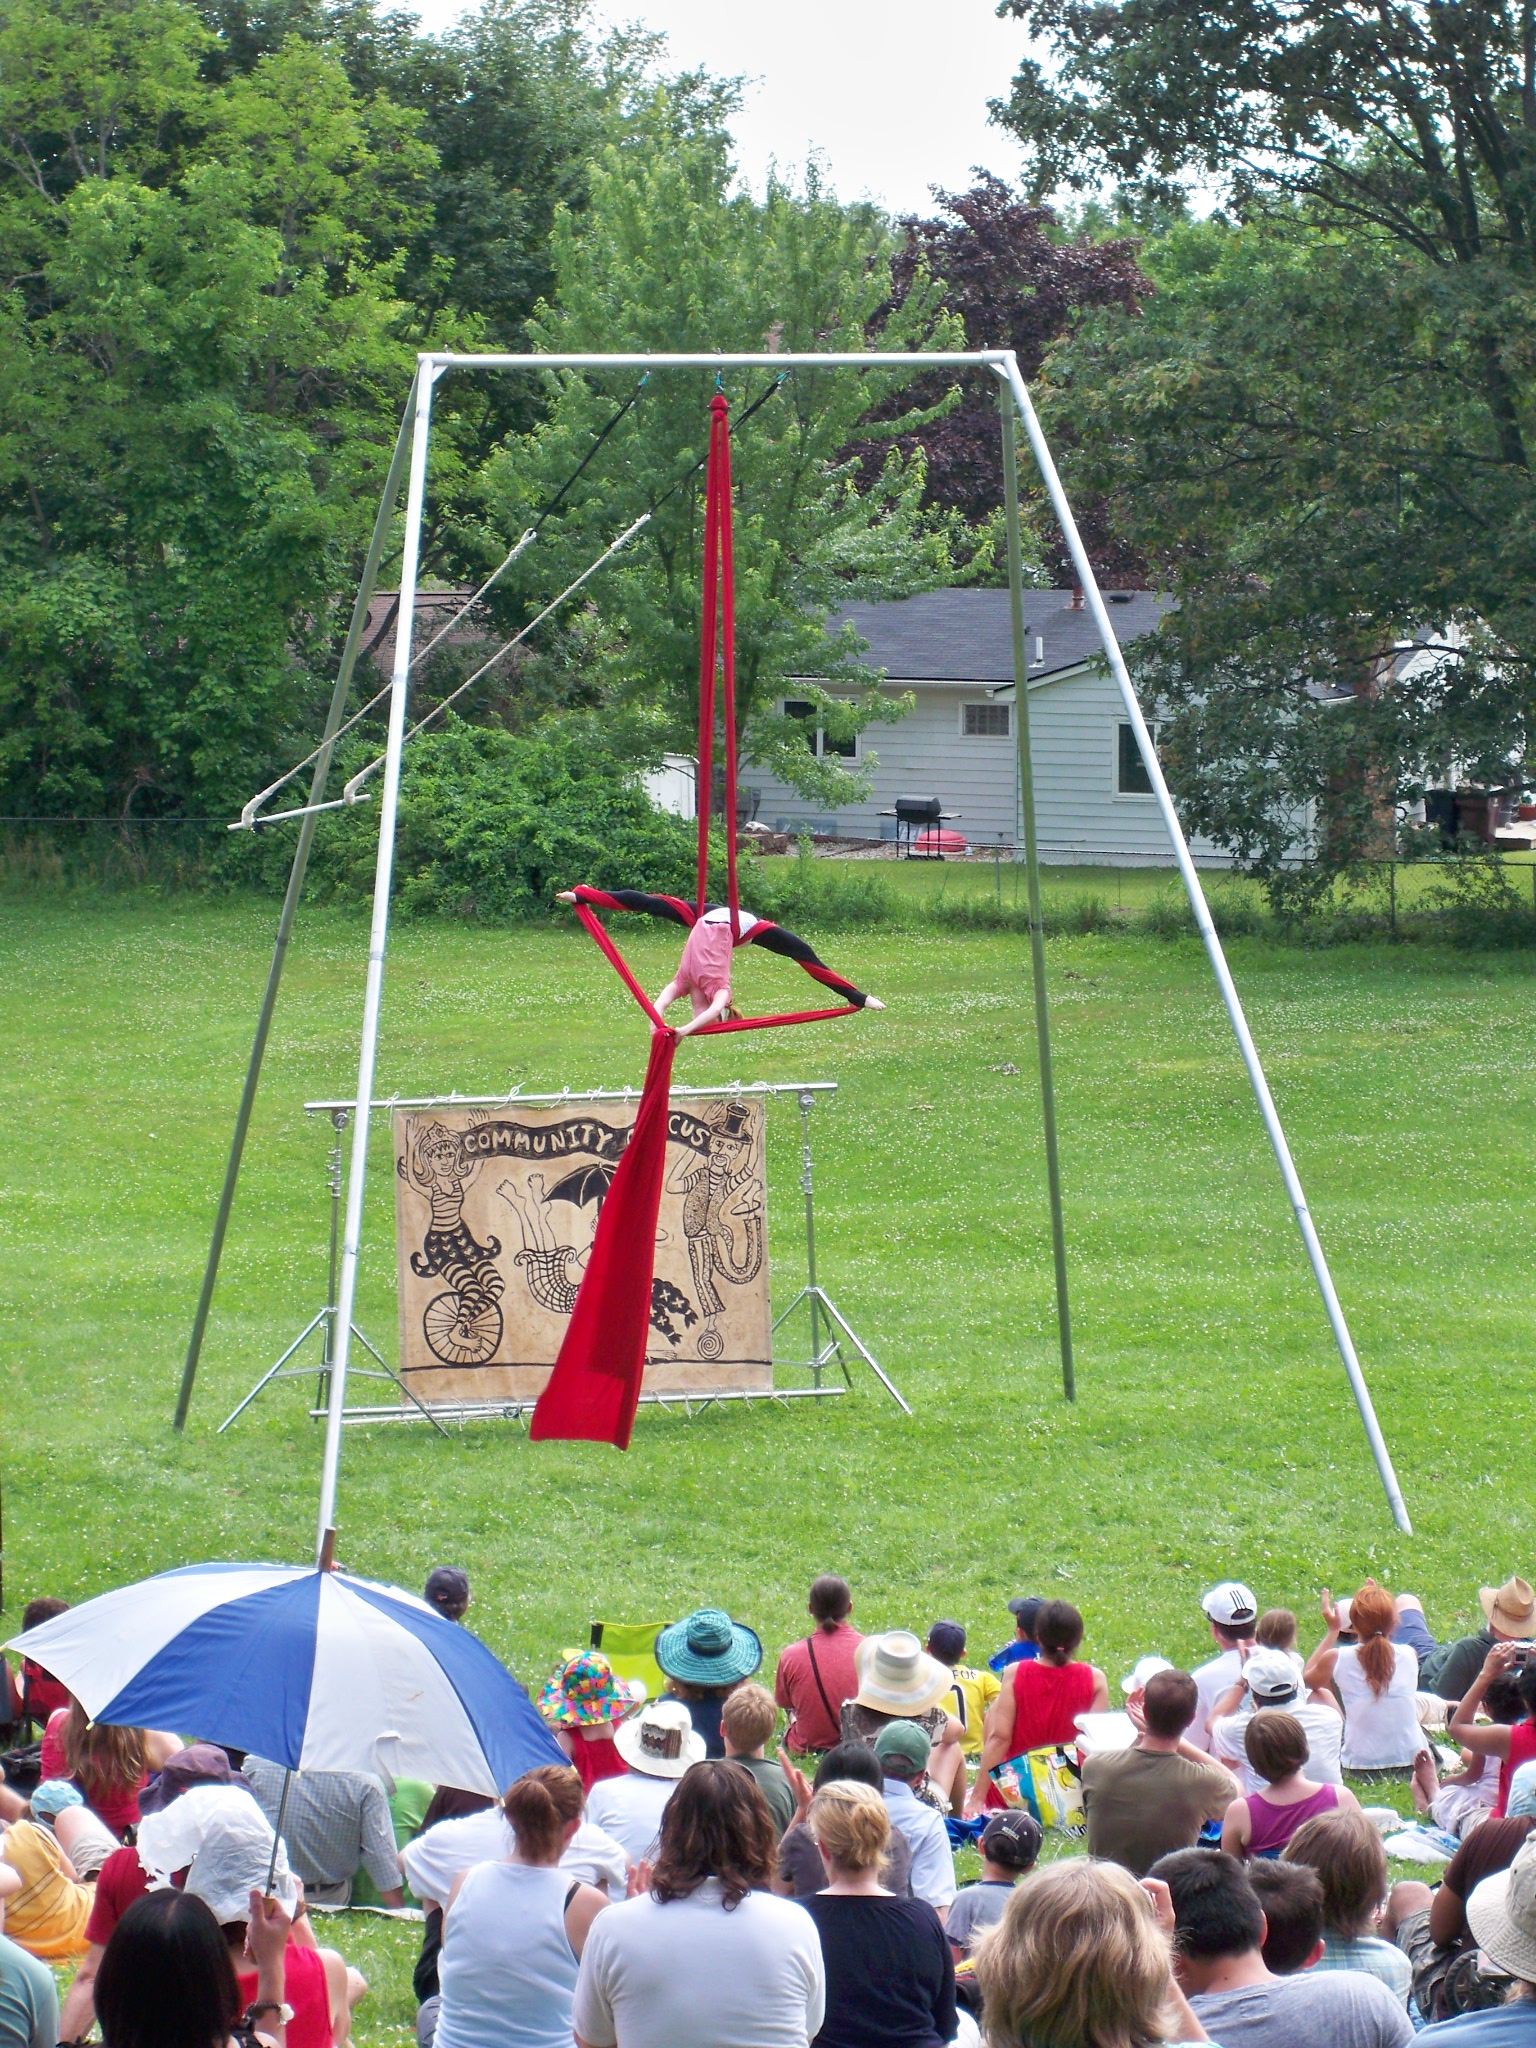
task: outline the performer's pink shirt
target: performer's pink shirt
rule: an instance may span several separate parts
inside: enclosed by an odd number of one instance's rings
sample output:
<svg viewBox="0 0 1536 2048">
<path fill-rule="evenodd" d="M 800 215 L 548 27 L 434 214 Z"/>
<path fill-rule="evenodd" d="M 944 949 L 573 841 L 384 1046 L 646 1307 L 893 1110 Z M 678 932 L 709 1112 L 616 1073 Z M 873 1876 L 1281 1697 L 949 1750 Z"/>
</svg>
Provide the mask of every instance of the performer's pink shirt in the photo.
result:
<svg viewBox="0 0 1536 2048">
<path fill-rule="evenodd" d="M 730 925 L 701 919 L 691 928 L 679 964 L 676 980 L 680 993 L 697 993 L 708 1003 L 719 991 L 730 989 L 733 943 Z"/>
</svg>

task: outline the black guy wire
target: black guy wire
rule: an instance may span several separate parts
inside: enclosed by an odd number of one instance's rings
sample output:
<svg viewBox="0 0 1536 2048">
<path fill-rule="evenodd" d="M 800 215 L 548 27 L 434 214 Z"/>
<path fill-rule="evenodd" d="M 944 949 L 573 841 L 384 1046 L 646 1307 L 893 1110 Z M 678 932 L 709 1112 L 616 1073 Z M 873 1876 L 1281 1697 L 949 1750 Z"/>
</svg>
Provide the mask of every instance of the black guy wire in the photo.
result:
<svg viewBox="0 0 1536 2048">
<path fill-rule="evenodd" d="M 649 377 L 648 371 L 641 378 L 630 396 L 595 437 L 590 448 L 570 476 L 539 514 L 531 530 L 536 534 L 558 507 L 582 475 L 605 441 L 639 400 Z"/>
<path fill-rule="evenodd" d="M 785 370 L 731 423 L 732 434 L 737 433 L 769 399 L 780 389 L 790 373 Z M 687 471 L 675 481 L 653 506 L 653 513 L 658 512 L 664 504 L 707 465 L 708 453 L 706 448 L 706 453 Z"/>
</svg>

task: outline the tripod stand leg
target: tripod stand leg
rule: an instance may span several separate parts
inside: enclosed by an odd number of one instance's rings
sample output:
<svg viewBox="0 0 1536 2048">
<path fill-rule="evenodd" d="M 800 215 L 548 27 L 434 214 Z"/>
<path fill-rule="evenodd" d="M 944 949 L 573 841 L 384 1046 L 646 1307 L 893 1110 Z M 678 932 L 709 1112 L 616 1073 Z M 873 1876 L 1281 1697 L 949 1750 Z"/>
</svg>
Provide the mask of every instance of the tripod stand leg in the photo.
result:
<svg viewBox="0 0 1536 2048">
<path fill-rule="evenodd" d="M 273 1365 L 263 1375 L 218 1428 L 216 1434 L 223 1434 L 247 1407 L 253 1402 L 271 1380 L 281 1372 L 289 1360 L 316 1329 L 326 1322 L 329 1311 L 322 1308 Z"/>
<path fill-rule="evenodd" d="M 413 1403 L 423 1416 L 446 1439 L 449 1433 L 444 1425 L 419 1398 L 397 1371 L 390 1365 L 354 1323 L 351 1327 L 352 1335 L 361 1343 L 404 1396 Z"/>
<path fill-rule="evenodd" d="M 911 1416 L 913 1412 L 892 1381 L 865 1346 L 824 1290 L 817 1289 L 821 1303 L 828 1317 L 844 1334 L 853 1348 L 906 1415 Z"/>
</svg>

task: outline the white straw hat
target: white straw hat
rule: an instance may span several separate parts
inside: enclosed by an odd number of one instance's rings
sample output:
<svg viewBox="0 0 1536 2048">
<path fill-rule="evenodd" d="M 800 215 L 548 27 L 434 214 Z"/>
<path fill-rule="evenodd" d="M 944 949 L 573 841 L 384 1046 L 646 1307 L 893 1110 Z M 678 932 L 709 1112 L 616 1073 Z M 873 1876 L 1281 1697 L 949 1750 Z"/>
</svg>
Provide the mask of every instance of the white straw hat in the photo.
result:
<svg viewBox="0 0 1536 2048">
<path fill-rule="evenodd" d="M 1473 1890 L 1466 1903 L 1467 1921 L 1478 1945 L 1501 1970 L 1526 1983 L 1536 1983 L 1536 1840 L 1528 1840 L 1509 1869 L 1484 1879 Z"/>
<path fill-rule="evenodd" d="M 953 1671 L 925 1652 L 917 1635 L 907 1631 L 895 1631 L 863 1639 L 854 1653 L 859 1684 L 856 1705 L 893 1716 L 915 1717 L 937 1706 L 955 1686 Z"/>
<path fill-rule="evenodd" d="M 694 1730 L 687 1704 L 674 1698 L 664 1697 L 645 1705 L 638 1714 L 618 1725 L 614 1739 L 617 1750 L 630 1769 L 644 1775 L 677 1780 L 694 1764 L 705 1759 L 706 1740 Z"/>
</svg>

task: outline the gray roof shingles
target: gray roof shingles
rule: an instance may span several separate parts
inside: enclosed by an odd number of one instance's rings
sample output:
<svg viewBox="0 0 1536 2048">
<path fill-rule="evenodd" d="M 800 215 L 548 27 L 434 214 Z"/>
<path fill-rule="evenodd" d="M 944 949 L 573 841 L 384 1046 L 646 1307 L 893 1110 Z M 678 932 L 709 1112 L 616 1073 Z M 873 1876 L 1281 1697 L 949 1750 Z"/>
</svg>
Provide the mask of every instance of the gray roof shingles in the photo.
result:
<svg viewBox="0 0 1536 2048">
<path fill-rule="evenodd" d="M 864 659 L 895 683 L 945 681 L 996 684 L 1014 681 L 1008 590 L 949 588 L 891 601 L 850 603 L 832 617 L 831 631 L 849 622 L 869 647 Z M 1091 612 L 1071 609 L 1071 590 L 1047 589 L 1024 592 L 1030 682 L 1073 668 L 1101 651 Z M 1111 619 L 1122 644 L 1153 630 L 1173 601 L 1155 592 L 1107 593 Z M 1036 661 L 1036 639 L 1043 641 L 1043 660 Z"/>
</svg>

